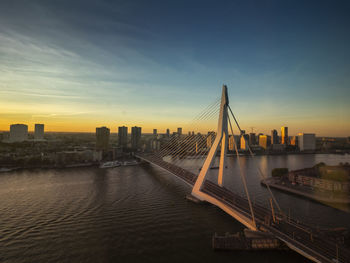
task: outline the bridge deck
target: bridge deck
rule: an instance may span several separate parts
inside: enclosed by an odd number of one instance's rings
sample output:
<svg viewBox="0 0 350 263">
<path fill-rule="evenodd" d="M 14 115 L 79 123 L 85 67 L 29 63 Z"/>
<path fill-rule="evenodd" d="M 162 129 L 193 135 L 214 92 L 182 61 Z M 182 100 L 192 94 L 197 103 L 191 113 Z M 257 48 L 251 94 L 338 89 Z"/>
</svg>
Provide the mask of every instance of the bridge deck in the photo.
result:
<svg viewBox="0 0 350 263">
<path fill-rule="evenodd" d="M 338 245 L 333 238 L 314 228 L 306 225 L 298 221 L 286 218 L 281 215 L 277 215 L 277 220 L 273 222 L 271 210 L 253 203 L 253 208 L 258 229 L 268 231 L 277 238 L 293 246 L 295 250 L 301 253 L 305 253 L 311 256 L 321 262 L 337 262 L 336 259 L 341 263 L 350 262 L 350 251 L 339 243 Z M 238 195 L 223 187 L 217 185 L 210 181 L 206 180 L 203 185 L 202 191 L 230 207 L 246 217 L 251 218 L 248 200 Z M 167 162 L 155 155 L 137 155 L 135 156 L 145 161 L 156 165 L 163 168 L 186 182 L 193 186 L 198 176 L 173 164 Z"/>
</svg>

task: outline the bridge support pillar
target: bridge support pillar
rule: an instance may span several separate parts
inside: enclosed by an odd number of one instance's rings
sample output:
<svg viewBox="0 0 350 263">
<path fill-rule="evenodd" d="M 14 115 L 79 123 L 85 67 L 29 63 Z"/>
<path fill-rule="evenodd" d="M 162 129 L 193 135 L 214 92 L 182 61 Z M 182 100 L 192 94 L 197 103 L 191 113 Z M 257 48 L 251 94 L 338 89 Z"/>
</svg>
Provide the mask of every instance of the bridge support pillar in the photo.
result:
<svg viewBox="0 0 350 263">
<path fill-rule="evenodd" d="M 221 150 L 219 166 L 218 180 L 218 184 L 223 187 L 224 181 L 224 171 L 226 163 L 226 156 L 228 140 L 228 104 L 229 102 L 227 92 L 227 86 L 223 84 L 220 111 L 220 112 L 216 137 L 212 146 L 204 163 L 200 173 L 194 186 L 192 191 L 192 195 L 202 200 L 203 200 L 200 193 L 204 182 L 210 168 L 215 160 L 218 149 L 221 143 Z"/>
</svg>

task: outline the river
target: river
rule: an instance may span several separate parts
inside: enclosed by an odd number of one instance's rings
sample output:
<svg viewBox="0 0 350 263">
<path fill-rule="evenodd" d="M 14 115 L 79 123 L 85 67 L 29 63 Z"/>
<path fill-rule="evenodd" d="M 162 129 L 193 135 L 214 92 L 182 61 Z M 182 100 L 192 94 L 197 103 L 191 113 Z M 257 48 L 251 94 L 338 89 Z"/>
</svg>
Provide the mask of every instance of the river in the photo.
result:
<svg viewBox="0 0 350 263">
<path fill-rule="evenodd" d="M 191 189 L 182 182 L 166 172 L 151 165 L 143 164 L 138 166 L 117 167 L 105 170 L 93 167 L 63 169 L 25 170 L 0 174 L 0 262 L 163 262 L 278 262 L 308 262 L 304 258 L 293 252 L 216 252 L 211 249 L 211 238 L 214 233 L 237 232 L 243 229 L 242 225 L 216 207 L 208 205 L 200 205 L 187 201 L 184 197 Z M 350 155 L 285 155 L 283 156 L 268 156 L 240 157 L 240 166 L 247 177 L 248 187 L 253 201 L 266 205 L 269 197 L 268 191 L 259 184 L 258 167 L 268 175 L 274 167 L 286 167 L 293 169 L 309 167 L 322 161 L 328 164 L 337 164 L 341 162 L 350 162 Z M 349 206 L 344 206 L 335 208 L 277 191 L 272 191 L 283 210 L 289 210 L 292 216 L 316 225 L 331 227 L 344 226 L 350 228 Z M 229 157 L 225 177 L 225 185 L 232 190 L 244 195 L 239 170 L 239 164 L 236 157 Z M 180 162 L 182 166 L 197 173 L 203 160 L 188 160 Z M 210 179 L 215 181 L 217 170 L 211 170 Z"/>
</svg>

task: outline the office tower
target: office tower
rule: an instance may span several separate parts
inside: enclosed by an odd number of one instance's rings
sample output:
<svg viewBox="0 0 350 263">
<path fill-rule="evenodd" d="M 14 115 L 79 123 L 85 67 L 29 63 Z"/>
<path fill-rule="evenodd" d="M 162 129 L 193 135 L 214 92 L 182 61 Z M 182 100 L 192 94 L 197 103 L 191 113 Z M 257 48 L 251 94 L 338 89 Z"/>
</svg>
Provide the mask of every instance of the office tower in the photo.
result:
<svg viewBox="0 0 350 263">
<path fill-rule="evenodd" d="M 10 142 L 20 142 L 24 141 L 28 139 L 28 126 L 24 124 L 14 124 L 10 125 Z"/>
<path fill-rule="evenodd" d="M 250 133 L 249 136 L 249 145 L 256 145 L 256 134 L 254 133 Z"/>
<path fill-rule="evenodd" d="M 273 129 L 272 131 L 271 129 L 271 143 L 274 144 L 279 144 L 279 140 L 277 130 Z"/>
<path fill-rule="evenodd" d="M 260 135 L 259 138 L 259 146 L 260 146 L 266 150 L 270 145 L 271 143 L 271 137 L 266 135 Z"/>
<path fill-rule="evenodd" d="M 216 132 L 212 131 L 210 131 L 208 132 L 207 141 L 207 147 L 208 149 L 211 148 L 212 145 L 214 141 L 216 136 Z"/>
<path fill-rule="evenodd" d="M 136 127 L 132 127 L 131 134 L 131 146 L 133 150 L 136 150 L 140 148 L 141 136 L 141 127 L 140 127 L 134 126 Z"/>
<path fill-rule="evenodd" d="M 166 137 L 170 137 L 170 130 L 168 129 L 166 129 Z"/>
<path fill-rule="evenodd" d="M 294 146 L 298 146 L 298 136 L 293 136 L 291 139 L 290 144 Z"/>
<path fill-rule="evenodd" d="M 98 127 L 100 128 L 96 128 L 96 149 L 98 150 L 102 150 L 107 151 L 109 146 L 110 129 L 106 127 Z"/>
<path fill-rule="evenodd" d="M 153 135 L 156 136 L 157 136 L 157 129 L 153 129 Z"/>
<path fill-rule="evenodd" d="M 239 150 L 241 146 L 240 141 L 240 137 L 242 136 L 238 135 L 234 135 L 235 142 L 237 146 L 238 151 Z"/>
<path fill-rule="evenodd" d="M 288 127 L 281 127 L 281 144 L 286 144 L 287 146 L 288 142 Z"/>
<path fill-rule="evenodd" d="M 301 151 L 312 151 L 316 149 L 316 139 L 315 134 L 299 133 L 298 136 L 298 142 L 300 150 Z"/>
<path fill-rule="evenodd" d="M 229 151 L 233 151 L 235 149 L 234 146 L 234 137 L 231 135 L 229 135 L 228 145 L 228 149 Z"/>
<path fill-rule="evenodd" d="M 45 139 L 44 138 L 44 124 L 35 124 L 34 139 L 39 140 Z"/>
<path fill-rule="evenodd" d="M 243 134 L 240 139 L 240 147 L 241 145 L 240 149 L 244 150 L 248 150 L 249 148 L 249 135 L 247 134 Z"/>
<path fill-rule="evenodd" d="M 238 135 L 233 135 L 235 136 L 230 135 L 229 138 L 228 146 L 228 150 L 233 151 L 235 151 L 236 150 L 235 147 L 235 143 L 237 147 L 237 150 L 239 149 L 240 149 L 240 136 Z"/>
<path fill-rule="evenodd" d="M 182 128 L 177 128 L 177 132 L 180 137 L 182 134 Z"/>
<path fill-rule="evenodd" d="M 120 126 L 122 127 L 118 127 L 118 143 L 119 147 L 127 148 L 128 136 L 128 128 L 124 126 Z"/>
</svg>

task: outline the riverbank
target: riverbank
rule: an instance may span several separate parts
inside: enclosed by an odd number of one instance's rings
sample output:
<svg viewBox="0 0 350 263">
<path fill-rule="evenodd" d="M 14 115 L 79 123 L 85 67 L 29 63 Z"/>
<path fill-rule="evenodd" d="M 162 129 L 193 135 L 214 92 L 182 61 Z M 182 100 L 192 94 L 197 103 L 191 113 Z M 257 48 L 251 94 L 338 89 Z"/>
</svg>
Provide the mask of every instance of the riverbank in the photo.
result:
<svg viewBox="0 0 350 263">
<path fill-rule="evenodd" d="M 3 173 L 16 171 L 23 170 L 43 169 L 58 169 L 75 168 L 84 167 L 97 166 L 100 164 L 98 163 L 77 163 L 79 164 L 63 165 L 50 165 L 30 166 L 12 167 L 1 167 L 0 170 L 0 174 Z"/>
<path fill-rule="evenodd" d="M 262 180 L 261 183 L 264 186 L 268 186 L 286 192 L 296 195 L 311 199 L 323 203 L 329 203 L 346 204 L 350 204 L 350 195 L 344 195 L 338 194 L 332 191 L 322 191 L 310 188 L 305 186 L 293 185 L 287 181 L 272 177 Z"/>
</svg>

